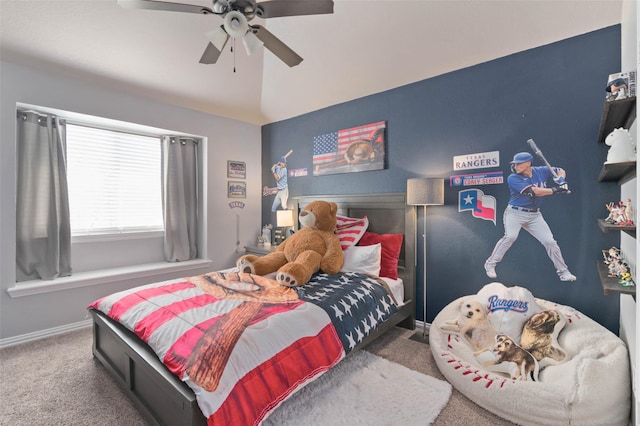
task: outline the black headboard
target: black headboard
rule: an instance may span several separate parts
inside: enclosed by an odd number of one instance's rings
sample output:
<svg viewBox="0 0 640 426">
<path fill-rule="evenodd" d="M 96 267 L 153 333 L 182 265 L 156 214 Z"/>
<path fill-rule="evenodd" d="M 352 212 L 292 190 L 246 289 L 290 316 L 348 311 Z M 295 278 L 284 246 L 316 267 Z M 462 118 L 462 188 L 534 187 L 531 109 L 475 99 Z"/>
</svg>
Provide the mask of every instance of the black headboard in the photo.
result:
<svg viewBox="0 0 640 426">
<path fill-rule="evenodd" d="M 295 228 L 298 229 L 298 215 L 305 206 L 313 201 L 320 200 L 335 202 L 338 206 L 338 213 L 351 217 L 358 218 L 366 215 L 369 220 L 368 231 L 380 234 L 404 234 L 403 243 L 399 261 L 399 268 L 398 275 L 404 282 L 405 301 L 415 302 L 416 256 L 416 222 L 415 207 L 406 205 L 406 193 L 389 193 L 385 194 L 328 195 L 316 196 L 306 196 L 292 197 L 295 204 Z"/>
</svg>

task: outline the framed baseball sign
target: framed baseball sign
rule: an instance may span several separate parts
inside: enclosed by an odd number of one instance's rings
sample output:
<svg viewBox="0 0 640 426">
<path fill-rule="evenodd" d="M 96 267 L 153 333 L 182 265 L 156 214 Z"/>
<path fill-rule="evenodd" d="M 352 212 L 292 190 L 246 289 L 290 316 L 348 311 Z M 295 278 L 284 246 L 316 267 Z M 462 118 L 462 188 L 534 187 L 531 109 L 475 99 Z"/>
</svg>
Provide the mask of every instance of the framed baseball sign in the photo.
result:
<svg viewBox="0 0 640 426">
<path fill-rule="evenodd" d="M 227 178 L 243 179 L 247 178 L 246 177 L 246 163 L 239 161 L 227 160 Z"/>
<path fill-rule="evenodd" d="M 228 181 L 228 198 L 246 198 L 246 182 L 240 181 Z"/>
</svg>

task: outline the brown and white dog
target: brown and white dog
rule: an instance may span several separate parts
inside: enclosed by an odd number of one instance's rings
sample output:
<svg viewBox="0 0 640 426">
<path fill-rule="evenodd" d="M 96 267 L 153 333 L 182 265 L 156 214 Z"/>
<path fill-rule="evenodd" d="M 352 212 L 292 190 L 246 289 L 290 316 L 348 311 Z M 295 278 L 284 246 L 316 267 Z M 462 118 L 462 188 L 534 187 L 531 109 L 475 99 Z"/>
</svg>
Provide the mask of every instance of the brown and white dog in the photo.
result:
<svg viewBox="0 0 640 426">
<path fill-rule="evenodd" d="M 464 299 L 459 306 L 459 316 L 454 320 L 444 321 L 440 327 L 444 331 L 453 332 L 461 335 L 467 341 L 474 351 L 490 348 L 494 343 L 495 337 L 498 333 L 488 320 L 486 310 L 482 304 L 473 299 Z"/>
<path fill-rule="evenodd" d="M 565 321 L 558 311 L 554 310 L 545 310 L 534 315 L 526 322 L 523 328 L 520 345 L 532 355 L 540 362 L 545 358 L 550 358 L 544 363 L 559 363 L 565 360 L 566 354 L 563 350 L 558 347 L 555 338 L 554 333 L 558 324 L 560 329 L 564 326 Z"/>
<path fill-rule="evenodd" d="M 498 334 L 495 339 L 495 345 L 490 350 L 496 359 L 486 361 L 482 364 L 486 367 L 495 366 L 499 366 L 504 370 L 508 371 L 512 379 L 517 380 L 527 380 L 530 378 L 534 381 L 538 381 L 539 367 L 537 360 L 528 352 L 518 345 L 509 337 L 503 334 Z M 476 356 L 489 350 L 475 352 Z M 516 368 L 507 368 L 509 362 Z"/>
</svg>

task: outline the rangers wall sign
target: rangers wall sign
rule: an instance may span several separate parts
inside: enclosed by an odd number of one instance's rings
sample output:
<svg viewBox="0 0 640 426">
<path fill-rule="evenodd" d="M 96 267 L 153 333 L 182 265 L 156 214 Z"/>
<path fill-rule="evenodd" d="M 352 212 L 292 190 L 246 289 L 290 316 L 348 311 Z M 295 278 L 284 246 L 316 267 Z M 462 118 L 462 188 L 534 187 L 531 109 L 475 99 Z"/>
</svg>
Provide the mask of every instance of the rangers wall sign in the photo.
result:
<svg viewBox="0 0 640 426">
<path fill-rule="evenodd" d="M 453 157 L 453 170 L 465 170 L 483 168 L 498 167 L 500 166 L 499 157 L 499 151 L 490 151 L 492 152 L 487 152 L 463 155 Z"/>
<path fill-rule="evenodd" d="M 288 171 L 288 176 L 290 177 L 294 177 L 307 176 L 308 173 L 308 169 L 306 168 L 301 168 L 297 169 L 292 169 Z"/>
<path fill-rule="evenodd" d="M 470 210 L 473 217 L 491 221 L 496 225 L 496 200 L 494 196 L 486 195 L 480 189 L 467 189 L 459 192 L 459 202 L 458 211 L 461 212 Z"/>
<path fill-rule="evenodd" d="M 496 172 L 492 172 L 480 174 L 470 174 L 454 175 L 450 176 L 450 187 L 463 186 L 475 186 L 479 185 L 502 184 L 504 180 L 503 179 L 503 171 L 498 171 Z"/>
</svg>

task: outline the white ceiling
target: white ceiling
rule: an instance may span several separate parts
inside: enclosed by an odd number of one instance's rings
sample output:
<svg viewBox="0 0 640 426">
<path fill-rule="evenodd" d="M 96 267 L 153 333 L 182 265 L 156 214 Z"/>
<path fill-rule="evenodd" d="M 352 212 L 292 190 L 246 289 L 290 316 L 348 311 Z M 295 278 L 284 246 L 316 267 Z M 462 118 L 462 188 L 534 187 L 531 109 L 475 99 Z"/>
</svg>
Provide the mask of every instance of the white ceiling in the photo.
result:
<svg viewBox="0 0 640 426">
<path fill-rule="evenodd" d="M 262 24 L 305 59 L 300 65 L 290 68 L 264 49 L 249 57 L 240 43 L 235 54 L 225 49 L 216 65 L 203 65 L 198 62 L 207 42 L 204 34 L 222 23 L 219 16 L 147 10 L 123 9 L 113 0 L 0 0 L 0 52 L 2 59 L 65 74 L 106 87 L 189 108 L 257 124 L 274 122 L 546 44 L 620 23 L 622 14 L 622 0 L 467 0 L 335 0 L 334 14 L 251 20 L 251 24 Z M 172 0 L 178 2 L 211 6 L 210 0 Z"/>
</svg>

